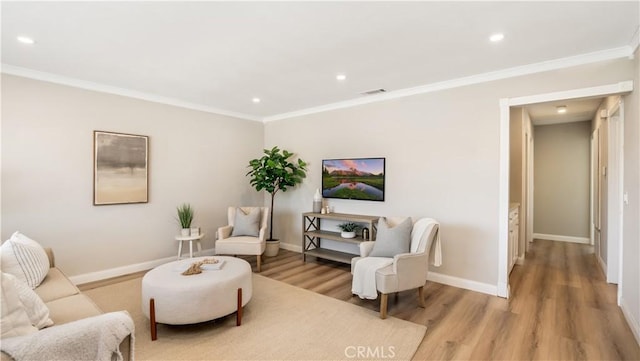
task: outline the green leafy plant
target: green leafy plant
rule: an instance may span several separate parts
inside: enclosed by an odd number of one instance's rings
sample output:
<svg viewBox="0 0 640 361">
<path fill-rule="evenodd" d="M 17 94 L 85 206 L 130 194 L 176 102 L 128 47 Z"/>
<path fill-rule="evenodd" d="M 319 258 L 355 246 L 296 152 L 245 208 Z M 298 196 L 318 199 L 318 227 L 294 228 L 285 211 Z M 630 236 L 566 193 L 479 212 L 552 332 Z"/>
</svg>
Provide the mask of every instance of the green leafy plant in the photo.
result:
<svg viewBox="0 0 640 361">
<path fill-rule="evenodd" d="M 194 212 L 192 207 L 187 203 L 185 203 L 178 207 L 177 206 L 178 220 L 180 224 L 183 229 L 190 228 L 194 216 Z"/>
<path fill-rule="evenodd" d="M 356 223 L 352 222 L 347 222 L 338 225 L 338 228 L 345 232 L 354 232 L 362 228 L 361 227 L 361 226 Z"/>
<path fill-rule="evenodd" d="M 264 149 L 265 155 L 258 159 L 251 160 L 248 167 L 252 169 L 245 175 L 250 176 L 250 184 L 258 191 L 264 190 L 271 194 L 270 221 L 270 229 L 269 240 L 273 240 L 273 223 L 274 201 L 275 195 L 280 191 L 286 192 L 290 188 L 300 184 L 306 176 L 306 168 L 307 164 L 302 159 L 298 159 L 295 163 L 288 160 L 294 155 L 286 150 L 281 150 L 276 146 L 271 149 Z"/>
</svg>

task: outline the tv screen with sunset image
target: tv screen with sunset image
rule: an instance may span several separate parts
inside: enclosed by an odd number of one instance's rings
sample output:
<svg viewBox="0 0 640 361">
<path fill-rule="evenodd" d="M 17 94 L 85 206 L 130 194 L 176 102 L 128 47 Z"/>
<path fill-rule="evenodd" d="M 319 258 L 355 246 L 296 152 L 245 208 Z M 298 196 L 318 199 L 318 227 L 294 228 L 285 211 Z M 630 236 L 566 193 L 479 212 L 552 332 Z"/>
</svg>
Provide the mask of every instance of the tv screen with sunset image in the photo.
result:
<svg viewBox="0 0 640 361">
<path fill-rule="evenodd" d="M 385 171 L 385 158 L 355 158 L 351 159 L 331 159 L 322 161 L 322 196 L 326 198 L 353 199 L 359 200 L 384 201 Z"/>
</svg>

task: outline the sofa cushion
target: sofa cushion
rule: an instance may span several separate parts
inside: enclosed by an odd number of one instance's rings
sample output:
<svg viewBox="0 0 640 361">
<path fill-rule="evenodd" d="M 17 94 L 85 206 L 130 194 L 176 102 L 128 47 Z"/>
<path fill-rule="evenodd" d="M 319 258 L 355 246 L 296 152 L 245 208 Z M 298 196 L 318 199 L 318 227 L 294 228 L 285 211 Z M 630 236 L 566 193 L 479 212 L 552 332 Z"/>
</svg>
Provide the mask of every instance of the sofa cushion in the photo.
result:
<svg viewBox="0 0 640 361">
<path fill-rule="evenodd" d="M 81 293 L 71 296 L 57 299 L 46 303 L 46 304 L 50 311 L 50 317 L 56 325 L 62 324 L 77 320 L 102 314 L 102 312 L 98 306 L 87 296 Z"/>
<path fill-rule="evenodd" d="M 51 301 L 80 293 L 77 287 L 57 268 L 51 268 L 42 283 L 34 290 L 45 303 Z"/>
<path fill-rule="evenodd" d="M 1 266 L 2 272 L 10 273 L 30 286 L 32 289 L 38 286 L 46 276 L 50 266 L 47 254 L 40 244 L 24 235 L 19 232 L 15 232 L 0 248 L 2 265 Z"/>
<path fill-rule="evenodd" d="M 1 272 L 1 290 L 0 295 L 1 301 L 0 305 L 1 313 L 0 324 L 1 338 L 19 336 L 37 332 L 37 328 L 33 326 L 26 311 L 24 306 L 20 300 L 15 284 L 12 279 L 7 273 Z"/>
<path fill-rule="evenodd" d="M 20 280 L 16 277 L 10 274 L 3 273 L 3 277 L 9 277 L 14 286 L 16 291 L 33 326 L 39 329 L 53 325 L 52 321 L 49 317 L 49 310 L 37 294 L 25 283 Z"/>
</svg>

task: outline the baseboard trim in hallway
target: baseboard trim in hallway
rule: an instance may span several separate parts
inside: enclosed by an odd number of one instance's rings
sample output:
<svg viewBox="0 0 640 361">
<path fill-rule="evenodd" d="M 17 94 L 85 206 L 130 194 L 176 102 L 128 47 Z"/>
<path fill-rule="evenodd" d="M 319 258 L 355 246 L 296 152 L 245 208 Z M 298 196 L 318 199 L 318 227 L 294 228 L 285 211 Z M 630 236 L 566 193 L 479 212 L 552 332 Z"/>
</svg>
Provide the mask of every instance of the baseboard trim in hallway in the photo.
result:
<svg viewBox="0 0 640 361">
<path fill-rule="evenodd" d="M 558 235 L 546 234 L 534 233 L 533 236 L 534 239 L 540 239 L 554 241 L 569 242 L 573 243 L 586 244 L 590 244 L 590 239 L 586 237 L 580 237 L 568 236 Z"/>
</svg>

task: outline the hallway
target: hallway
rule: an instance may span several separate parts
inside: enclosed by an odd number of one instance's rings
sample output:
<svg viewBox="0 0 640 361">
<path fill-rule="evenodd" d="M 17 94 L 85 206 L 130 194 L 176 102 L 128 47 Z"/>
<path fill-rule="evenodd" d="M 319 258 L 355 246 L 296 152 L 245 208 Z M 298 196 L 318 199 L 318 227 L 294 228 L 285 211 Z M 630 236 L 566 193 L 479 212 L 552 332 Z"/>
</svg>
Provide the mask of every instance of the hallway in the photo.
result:
<svg viewBox="0 0 640 361">
<path fill-rule="evenodd" d="M 511 274 L 512 298 L 509 303 L 510 310 L 520 316 L 518 323 L 524 330 L 526 337 L 525 348 L 514 354 L 517 359 L 544 358 L 545 352 L 548 358 L 561 359 L 636 360 L 640 359 L 640 350 L 616 302 L 617 285 L 607 284 L 603 274 L 597 265 L 592 246 L 582 244 L 541 240 L 534 240 L 528 253 L 525 266 L 517 266 Z"/>
</svg>

